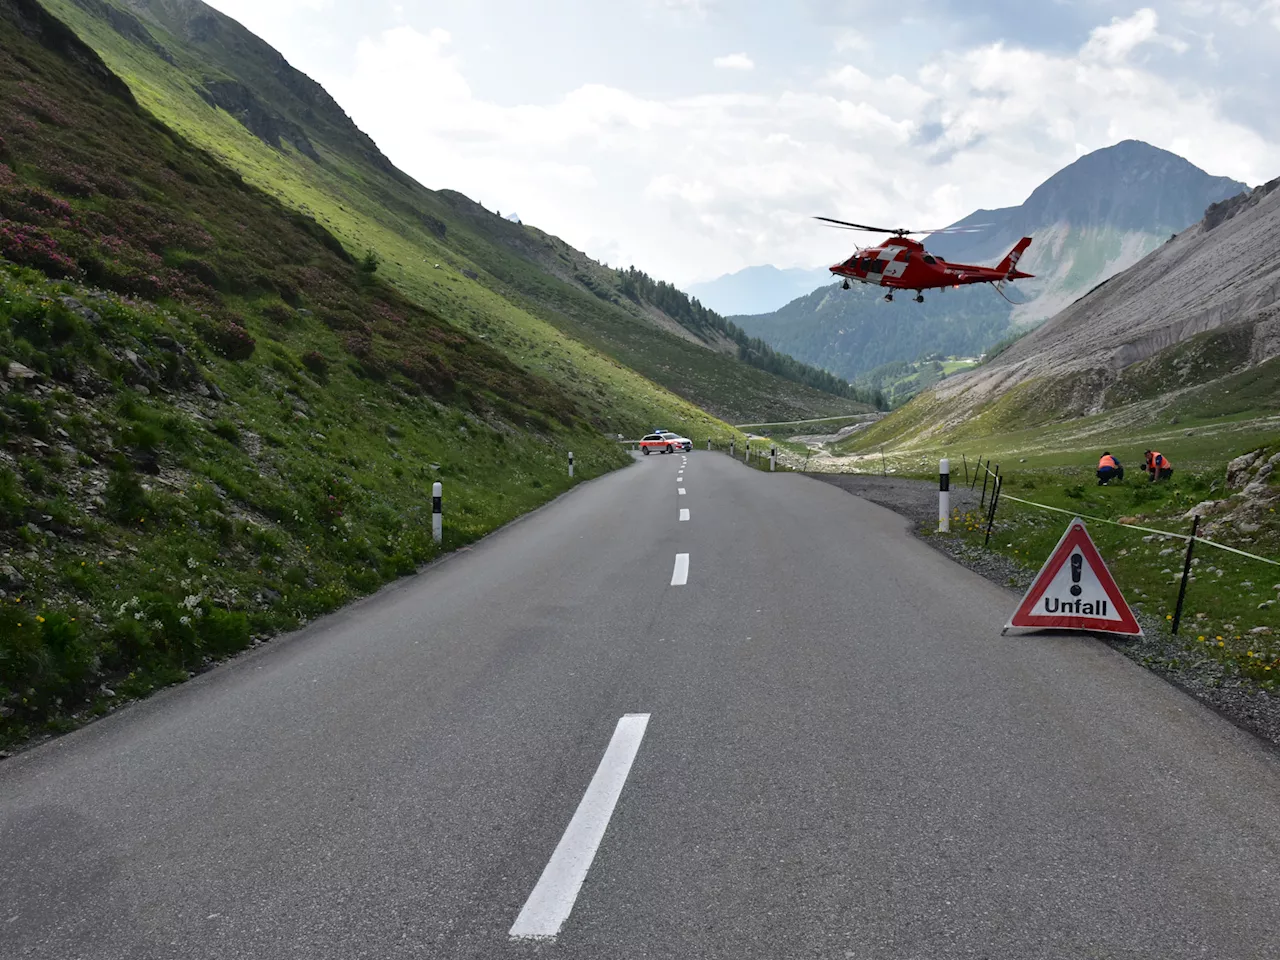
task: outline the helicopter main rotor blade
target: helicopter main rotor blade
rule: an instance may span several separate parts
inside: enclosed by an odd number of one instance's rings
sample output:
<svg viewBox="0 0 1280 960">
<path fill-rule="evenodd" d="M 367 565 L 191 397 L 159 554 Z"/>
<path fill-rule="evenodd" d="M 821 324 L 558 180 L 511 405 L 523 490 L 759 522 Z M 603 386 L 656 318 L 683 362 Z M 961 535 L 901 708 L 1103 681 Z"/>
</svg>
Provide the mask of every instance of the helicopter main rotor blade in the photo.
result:
<svg viewBox="0 0 1280 960">
<path fill-rule="evenodd" d="M 850 229 L 870 232 L 885 233 L 897 233 L 903 232 L 893 228 L 885 228 L 853 223 L 826 217 L 815 217 L 813 218 L 834 225 Z"/>
<path fill-rule="evenodd" d="M 976 224 L 921 230 L 911 230 L 904 228 L 885 228 L 843 221 L 826 217 L 814 217 L 816 219 L 837 227 L 851 230 L 880 233 L 887 233 L 899 236 L 920 235 L 936 235 L 980 232 L 992 224 Z"/>
</svg>

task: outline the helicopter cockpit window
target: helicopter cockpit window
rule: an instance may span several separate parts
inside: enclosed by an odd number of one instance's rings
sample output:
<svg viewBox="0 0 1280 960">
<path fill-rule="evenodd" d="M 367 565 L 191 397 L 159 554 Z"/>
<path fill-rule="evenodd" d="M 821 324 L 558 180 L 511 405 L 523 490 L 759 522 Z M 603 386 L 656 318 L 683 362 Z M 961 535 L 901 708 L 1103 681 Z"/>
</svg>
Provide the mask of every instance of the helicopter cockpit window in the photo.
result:
<svg viewBox="0 0 1280 960">
<path fill-rule="evenodd" d="M 932 256 L 928 254 L 924 254 L 922 258 L 924 262 L 931 265 L 936 263 L 936 259 Z"/>
</svg>

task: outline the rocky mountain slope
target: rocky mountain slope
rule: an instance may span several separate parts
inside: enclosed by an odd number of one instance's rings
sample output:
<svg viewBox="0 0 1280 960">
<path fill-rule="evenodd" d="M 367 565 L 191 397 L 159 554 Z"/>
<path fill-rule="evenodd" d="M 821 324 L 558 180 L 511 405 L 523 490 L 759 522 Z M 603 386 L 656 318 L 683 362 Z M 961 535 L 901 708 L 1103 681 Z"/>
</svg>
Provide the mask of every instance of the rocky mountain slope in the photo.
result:
<svg viewBox="0 0 1280 960">
<path fill-rule="evenodd" d="M 981 367 L 946 380 L 870 431 L 866 442 L 976 435 L 1122 410 L 1146 422 L 1174 419 L 1235 417 L 1280 409 L 1280 179 L 1209 207 L 1203 219 L 1017 341 Z"/>
<path fill-rule="evenodd" d="M 231 19 L 196 0 L 47 0 L 46 6 L 73 28 L 130 86 L 146 110 L 241 173 L 251 183 L 326 226 L 349 250 L 373 250 L 381 257 L 383 274 L 416 301 L 487 341 L 518 364 L 561 385 L 601 422 L 628 433 L 618 414 L 635 408 L 634 398 L 660 387 L 730 420 L 791 419 L 863 410 L 843 384 L 797 364 L 780 364 L 760 350 L 742 351 L 719 335 L 704 336 L 655 303 L 621 293 L 622 278 L 554 238 L 504 218 L 459 195 L 428 190 L 394 167 L 320 86 L 290 66 L 279 53 Z M 634 430 L 653 418 L 637 412 Z"/>
<path fill-rule="evenodd" d="M 931 353 L 974 355 L 1014 332 L 1044 320 L 1109 277 L 1131 265 L 1200 218 L 1206 206 L 1245 191 L 1246 185 L 1205 173 L 1178 156 L 1138 141 L 1128 141 L 1088 154 L 1049 178 L 1018 207 L 978 211 L 958 223 L 990 225 L 980 233 L 929 237 L 925 243 L 932 252 L 956 262 L 996 263 L 1022 235 L 1035 238 L 1020 266 L 1037 277 L 1019 282 L 1011 297 L 1026 303 L 1011 305 L 987 288 L 932 292 L 922 306 L 908 301 L 884 304 L 872 288 L 845 290 L 828 286 L 765 316 L 731 318 L 742 328 L 786 352 L 851 379 L 888 361 L 914 359 Z"/>
</svg>

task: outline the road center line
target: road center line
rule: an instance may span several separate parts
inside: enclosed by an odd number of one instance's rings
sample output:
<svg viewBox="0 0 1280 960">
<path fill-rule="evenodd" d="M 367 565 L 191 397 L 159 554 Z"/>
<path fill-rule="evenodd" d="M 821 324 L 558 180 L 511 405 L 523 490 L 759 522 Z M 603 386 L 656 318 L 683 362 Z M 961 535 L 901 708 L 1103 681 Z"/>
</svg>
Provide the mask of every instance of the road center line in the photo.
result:
<svg viewBox="0 0 1280 960">
<path fill-rule="evenodd" d="M 678 489 L 678 494 L 682 496 L 687 494 L 685 488 L 682 487 Z"/>
<path fill-rule="evenodd" d="M 684 585 L 687 583 L 689 570 L 689 553 L 680 553 L 676 555 L 674 568 L 671 581 L 671 585 Z"/>
<path fill-rule="evenodd" d="M 684 522 L 689 521 L 690 517 L 690 510 L 686 508 L 682 508 L 679 512 L 679 521 Z"/>
<path fill-rule="evenodd" d="M 509 932 L 511 939 L 554 939 L 572 910 L 608 824 L 644 735 L 650 714 L 626 714 L 619 720 L 609 744 L 566 830 Z"/>
</svg>

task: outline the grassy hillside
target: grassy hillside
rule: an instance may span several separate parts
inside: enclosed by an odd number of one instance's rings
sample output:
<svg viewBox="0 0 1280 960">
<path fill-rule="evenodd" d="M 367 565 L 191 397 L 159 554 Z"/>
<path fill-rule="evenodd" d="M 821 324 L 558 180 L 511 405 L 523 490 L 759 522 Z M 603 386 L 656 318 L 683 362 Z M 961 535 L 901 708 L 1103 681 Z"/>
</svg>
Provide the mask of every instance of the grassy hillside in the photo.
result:
<svg viewBox="0 0 1280 960">
<path fill-rule="evenodd" d="M 774 313 L 760 316 L 730 318 L 750 334 L 763 338 L 778 349 L 855 381 L 877 368 L 893 362 L 912 362 L 931 354 L 966 356 L 976 355 L 1011 332 L 1011 306 L 986 285 L 927 292 L 925 304 L 914 303 L 909 295 L 901 295 L 892 303 L 883 302 L 883 289 L 855 283 L 848 291 L 833 283 L 794 301 Z"/>
<path fill-rule="evenodd" d="M 551 239 L 489 213 L 457 196 L 428 191 L 395 169 L 316 84 L 290 68 L 272 48 L 196 0 L 154 0 L 132 4 L 142 20 L 109 0 L 49 0 L 47 7 L 75 29 L 129 85 L 142 105 L 178 132 L 225 161 L 251 183 L 328 227 L 349 250 L 374 250 L 382 260 L 383 274 L 414 300 L 455 325 L 483 337 L 520 366 L 561 384 L 599 423 L 628 434 L 654 418 L 640 410 L 661 396 L 645 378 L 729 420 L 787 419 L 852 412 L 862 405 L 746 366 L 714 347 L 692 344 L 676 322 L 641 304 L 635 310 L 596 295 L 574 267 L 583 260 L 560 250 L 570 262 L 566 273 L 533 263 L 509 242 L 518 235 L 519 247 L 538 248 Z M 689 433 L 691 410 L 676 411 L 671 405 L 662 419 Z"/>
<path fill-rule="evenodd" d="M 324 227 L 276 202 L 151 118 L 88 48 L 31 0 L 0 2 L 0 333 L 0 745 L 178 679 L 254 641 L 312 618 L 405 573 L 440 552 L 429 538 L 430 486 L 437 479 L 446 484 L 446 549 L 470 541 L 567 488 L 566 455 L 573 449 L 582 479 L 626 463 L 626 456 L 588 420 L 580 402 L 547 379 L 529 373 L 381 280 L 377 261 L 351 256 Z M 701 416 L 653 386 L 631 398 L 627 415 L 646 425 L 654 416 Z"/>
</svg>

